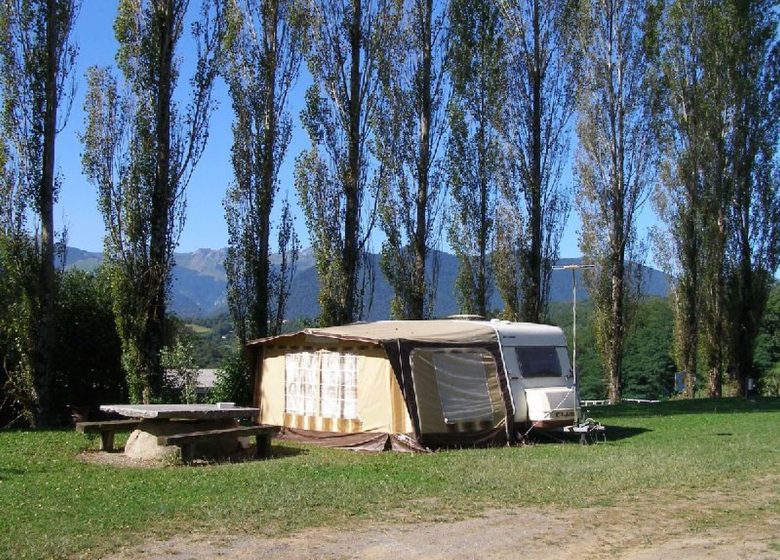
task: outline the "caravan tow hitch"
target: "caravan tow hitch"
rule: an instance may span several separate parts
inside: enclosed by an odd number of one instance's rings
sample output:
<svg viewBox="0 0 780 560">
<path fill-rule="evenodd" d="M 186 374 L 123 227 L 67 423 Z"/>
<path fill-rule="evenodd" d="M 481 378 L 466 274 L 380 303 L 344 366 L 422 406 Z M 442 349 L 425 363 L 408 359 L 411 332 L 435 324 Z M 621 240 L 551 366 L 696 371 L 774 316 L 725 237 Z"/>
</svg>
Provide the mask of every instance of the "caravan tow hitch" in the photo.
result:
<svg viewBox="0 0 780 560">
<path fill-rule="evenodd" d="M 576 433 L 580 434 L 580 442 L 582 445 L 586 445 L 598 442 L 600 433 L 602 437 L 602 441 L 606 442 L 605 426 L 588 417 L 581 423 L 570 426 L 566 426 L 562 429 L 567 433 Z"/>
</svg>

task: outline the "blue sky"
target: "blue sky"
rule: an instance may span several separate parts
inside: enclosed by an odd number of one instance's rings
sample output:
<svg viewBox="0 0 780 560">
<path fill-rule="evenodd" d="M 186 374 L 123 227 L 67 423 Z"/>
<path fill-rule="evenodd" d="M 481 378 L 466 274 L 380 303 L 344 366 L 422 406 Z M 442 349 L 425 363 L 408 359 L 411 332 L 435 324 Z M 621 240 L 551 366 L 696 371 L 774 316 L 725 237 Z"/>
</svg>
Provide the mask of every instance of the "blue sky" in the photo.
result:
<svg viewBox="0 0 780 560">
<path fill-rule="evenodd" d="M 86 90 L 84 75 L 87 68 L 93 65 L 113 65 L 116 45 L 113 33 L 113 23 L 116 12 L 116 2 L 112 0 L 84 0 L 74 33 L 74 38 L 80 50 L 75 70 L 77 89 L 67 126 L 60 134 L 57 141 L 57 167 L 63 182 L 54 216 L 57 229 L 67 228 L 69 245 L 92 251 L 102 251 L 104 229 L 102 219 L 96 205 L 96 190 L 81 173 L 81 145 L 77 137 L 84 127 L 82 107 Z M 218 82 L 215 92 L 220 105 L 211 118 L 209 143 L 188 187 L 187 196 L 187 218 L 177 251 L 187 252 L 202 248 L 221 248 L 227 245 L 227 233 L 222 206 L 225 190 L 231 179 L 230 154 L 232 112 L 224 83 Z M 309 147 L 308 137 L 301 128 L 298 116 L 302 103 L 305 87 L 311 81 L 303 65 L 301 76 L 291 97 L 291 109 L 294 125 L 293 138 L 280 174 L 281 197 L 288 193 L 291 200 L 296 201 L 292 182 L 294 159 L 303 150 Z M 560 253 L 562 257 L 575 257 L 581 254 L 576 243 L 580 222 L 573 211 L 564 234 Z M 179 85 L 180 95 L 186 95 L 187 79 L 187 44 L 185 40 L 178 51 L 183 60 L 183 75 Z M 302 216 L 297 212 L 297 230 L 305 247 L 309 244 Z M 642 216 L 642 230 L 654 221 L 653 213 L 647 208 Z M 381 235 L 375 234 L 372 251 L 377 251 L 381 243 Z M 191 12 L 198 8 L 199 2 L 191 2 Z M 570 182 L 571 176 L 567 169 L 563 179 Z"/>
</svg>

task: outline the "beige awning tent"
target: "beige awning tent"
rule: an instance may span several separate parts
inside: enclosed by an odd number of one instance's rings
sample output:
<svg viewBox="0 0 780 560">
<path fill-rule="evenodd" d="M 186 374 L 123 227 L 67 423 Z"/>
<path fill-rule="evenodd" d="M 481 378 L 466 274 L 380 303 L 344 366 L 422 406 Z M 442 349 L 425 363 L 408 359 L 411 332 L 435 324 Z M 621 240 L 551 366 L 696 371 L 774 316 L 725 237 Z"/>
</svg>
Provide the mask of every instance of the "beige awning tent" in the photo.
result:
<svg viewBox="0 0 780 560">
<path fill-rule="evenodd" d="M 386 321 L 304 330 L 296 333 L 252 341 L 247 345 L 256 365 L 254 404 L 261 409 L 260 422 L 283 426 L 284 437 L 317 442 L 333 446 L 372 449 L 418 450 L 433 447 L 505 443 L 512 435 L 512 402 L 496 331 L 487 324 L 453 320 Z"/>
</svg>

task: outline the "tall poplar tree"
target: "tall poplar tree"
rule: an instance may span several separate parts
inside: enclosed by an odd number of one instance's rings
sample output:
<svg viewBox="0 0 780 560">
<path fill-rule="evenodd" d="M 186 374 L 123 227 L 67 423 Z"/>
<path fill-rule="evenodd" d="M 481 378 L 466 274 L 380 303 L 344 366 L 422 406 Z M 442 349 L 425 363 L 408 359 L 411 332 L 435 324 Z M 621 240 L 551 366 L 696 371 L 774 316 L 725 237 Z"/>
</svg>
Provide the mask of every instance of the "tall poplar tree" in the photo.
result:
<svg viewBox="0 0 780 560">
<path fill-rule="evenodd" d="M 636 226 L 638 214 L 648 195 L 655 154 L 654 134 L 650 123 L 644 27 L 646 23 L 647 1 L 589 0 L 581 4 L 577 45 L 582 58 L 582 68 L 577 74 L 579 120 L 577 124 L 579 143 L 576 165 L 579 188 L 578 204 L 583 224 L 580 245 L 584 255 L 597 265 L 595 272 L 585 276 L 596 307 L 597 339 L 608 379 L 608 395 L 611 402 L 620 401 L 622 392 L 622 363 L 624 343 L 631 316 L 632 299 L 638 297 L 639 281 L 635 276 L 639 269 Z"/>
<path fill-rule="evenodd" d="M 291 138 L 291 119 L 286 108 L 288 95 L 299 70 L 301 58 L 299 37 L 293 26 L 293 0 L 229 0 L 228 7 L 224 71 L 234 111 L 232 160 L 235 179 L 224 201 L 229 234 L 226 267 L 228 282 L 228 300 L 240 341 L 279 333 L 297 257 L 298 240 L 291 223 L 290 205 L 285 204 L 281 216 L 278 266 L 271 267 L 271 215 L 279 188 L 278 173 Z"/>
<path fill-rule="evenodd" d="M 780 6 L 776 0 L 731 0 L 724 10 L 729 16 L 731 33 L 724 54 L 729 67 L 728 78 L 734 95 L 732 144 L 729 170 L 732 183 L 732 199 L 729 208 L 729 220 L 733 224 L 727 250 L 728 282 L 728 323 L 731 360 L 739 394 L 747 395 L 747 378 L 756 378 L 753 361 L 755 345 L 766 303 L 780 259 L 780 186 L 777 182 L 778 171 L 777 147 L 780 140 L 780 42 L 779 38 Z"/>
<path fill-rule="evenodd" d="M 497 189 L 503 172 L 503 152 L 499 134 L 501 109 L 507 97 L 504 68 L 506 61 L 506 46 L 502 19 L 496 4 L 477 0 L 453 0 L 450 7 L 451 45 L 449 53 L 448 68 L 452 85 L 452 96 L 448 107 L 449 137 L 446 155 L 448 184 L 451 198 L 448 221 L 448 240 L 458 259 L 457 296 L 461 312 L 486 316 L 493 282 L 493 272 L 490 260 L 496 229 L 495 217 Z"/>
<path fill-rule="evenodd" d="M 685 395 L 693 397 L 697 378 L 703 295 L 700 283 L 703 275 L 702 247 L 705 242 L 703 233 L 705 177 L 704 173 L 708 139 L 705 127 L 711 105 L 708 101 L 713 60 L 707 51 L 717 42 L 708 23 L 708 2 L 696 0 L 675 0 L 667 5 L 663 16 L 659 21 L 659 36 L 660 90 L 664 102 L 659 104 L 658 118 L 661 124 L 663 143 L 663 157 L 659 183 L 653 199 L 655 209 L 664 224 L 664 230 L 656 232 L 658 260 L 674 280 L 672 292 L 675 321 L 675 351 L 677 367 L 685 373 Z"/>
<path fill-rule="evenodd" d="M 23 361 L 30 370 L 30 401 L 33 407 L 31 419 L 35 425 L 45 425 L 47 421 L 53 365 L 51 352 L 55 337 L 54 319 L 56 290 L 54 205 L 58 189 L 55 166 L 55 145 L 57 133 L 64 126 L 73 92 L 70 74 L 76 55 L 76 49 L 69 39 L 79 7 L 79 0 L 7 0 L 0 4 L 0 56 L 2 75 L 2 132 L 5 139 L 9 165 L 13 170 L 13 181 L 18 181 L 20 190 L 29 201 L 24 204 L 36 214 L 35 231 L 23 234 L 39 236 L 34 251 L 35 282 L 23 285 L 30 306 L 25 338 L 28 342 Z"/>
<path fill-rule="evenodd" d="M 377 169 L 372 153 L 370 128 L 377 108 L 379 84 L 377 73 L 379 51 L 384 48 L 397 17 L 397 3 L 392 0 L 307 0 L 302 10 L 306 15 L 303 25 L 305 58 L 314 83 L 308 90 L 301 117 L 313 147 L 302 153 L 296 163 L 296 186 L 314 251 L 319 283 L 320 323 L 328 325 L 347 324 L 359 319 L 362 313 L 367 279 L 371 271 L 365 266 L 367 243 L 374 224 L 375 212 L 366 206 L 371 203 L 374 207 L 383 169 Z"/>
<path fill-rule="evenodd" d="M 440 234 L 440 211 L 443 203 L 444 183 L 442 164 L 442 146 L 446 128 L 446 103 L 445 66 L 447 43 L 447 2 L 436 6 L 432 0 L 408 0 L 397 33 L 384 50 L 379 67 L 382 86 L 381 107 L 375 119 L 380 156 L 387 170 L 386 188 L 382 194 L 379 210 L 381 226 L 387 237 L 383 244 L 380 265 L 395 293 L 390 314 L 398 319 L 424 319 L 431 315 L 435 296 L 437 263 L 435 250 Z"/>
<path fill-rule="evenodd" d="M 722 395 L 722 384 L 729 362 L 727 311 L 727 270 L 726 255 L 732 224 L 728 217 L 733 196 L 733 184 L 729 171 L 732 149 L 732 119 L 734 103 L 734 95 L 728 63 L 728 53 L 731 48 L 729 13 L 720 5 L 708 7 L 704 15 L 710 40 L 706 45 L 703 59 L 706 66 L 705 72 L 706 110 L 703 114 L 703 125 L 705 140 L 702 144 L 704 151 L 702 159 L 702 175 L 704 187 L 702 193 L 702 237 L 705 242 L 701 246 L 702 265 L 701 270 L 702 335 L 701 342 L 702 367 L 706 370 L 708 378 L 708 394 L 714 398 Z"/>
<path fill-rule="evenodd" d="M 546 314 L 552 268 L 558 258 L 560 240 L 570 211 L 571 195 L 569 187 L 561 184 L 561 174 L 568 155 L 569 124 L 574 108 L 574 89 L 571 68 L 577 59 L 566 55 L 574 21 L 570 0 L 502 0 L 501 5 L 506 22 L 507 36 L 507 85 L 510 92 L 503 107 L 502 135 L 508 148 L 507 161 L 509 176 L 501 192 L 502 226 L 496 249 L 496 284 L 505 304 L 505 315 L 514 320 L 541 322 Z"/>
<path fill-rule="evenodd" d="M 91 68 L 88 73 L 88 90 L 85 102 L 85 122 L 83 164 L 85 173 L 98 190 L 99 204 L 106 225 L 105 254 L 112 271 L 112 287 L 118 331 L 123 343 L 123 360 L 132 400 L 148 402 L 160 396 L 164 380 L 160 351 L 167 340 L 165 329 L 167 298 L 174 252 L 185 218 L 185 191 L 193 170 L 203 152 L 207 138 L 208 118 L 213 107 L 211 92 L 217 68 L 216 52 L 221 40 L 223 19 L 211 2 L 203 3 L 198 22 L 192 25 L 195 66 L 189 103 L 183 112 L 174 98 L 180 72 L 177 50 L 184 28 L 184 20 L 189 4 L 188 0 L 120 0 L 115 28 L 118 43 L 117 64 L 123 77 L 123 84 L 119 85 L 109 69 Z"/>
<path fill-rule="evenodd" d="M 753 376 L 752 353 L 760 319 L 778 258 L 778 225 L 780 218 L 780 199 L 774 174 L 779 115 L 774 106 L 778 97 L 778 48 L 776 40 L 778 20 L 774 2 L 729 2 L 717 4 L 703 1 L 671 2 L 662 23 L 661 55 L 664 69 L 664 120 L 668 123 L 666 168 L 663 174 L 664 188 L 657 197 L 658 207 L 670 234 L 662 238 L 664 247 L 673 248 L 671 261 L 678 267 L 676 292 L 679 365 L 688 373 L 687 392 L 692 395 L 697 369 L 706 369 L 709 396 L 721 397 L 723 382 L 729 372 L 735 373 L 739 393 L 745 394 L 747 378 Z M 696 363 L 700 354 L 702 365 Z"/>
</svg>

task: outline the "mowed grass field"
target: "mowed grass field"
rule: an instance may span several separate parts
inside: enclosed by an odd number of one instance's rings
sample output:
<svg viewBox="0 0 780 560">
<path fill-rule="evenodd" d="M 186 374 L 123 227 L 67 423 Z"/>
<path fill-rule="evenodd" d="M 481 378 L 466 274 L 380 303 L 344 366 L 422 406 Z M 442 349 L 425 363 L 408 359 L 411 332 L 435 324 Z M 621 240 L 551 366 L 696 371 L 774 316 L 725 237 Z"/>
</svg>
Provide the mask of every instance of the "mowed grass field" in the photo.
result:
<svg viewBox="0 0 780 560">
<path fill-rule="evenodd" d="M 607 442 L 589 446 L 538 439 L 535 445 L 507 448 L 450 450 L 427 454 L 366 454 L 275 442 L 273 460 L 189 467 L 129 468 L 86 462 L 80 458 L 83 451 L 97 448 L 97 441 L 72 431 L 0 431 L 0 558 L 97 557 L 139 540 L 192 533 L 279 535 L 314 526 L 338 526 L 363 520 L 401 523 L 423 519 L 451 520 L 477 515 L 486 509 L 538 506 L 574 509 L 619 506 L 649 492 L 662 500 L 676 500 L 713 492 L 728 492 L 736 502 L 767 483 L 776 490 L 780 468 L 780 399 L 722 399 L 591 408 L 588 414 L 607 425 Z M 739 516 L 780 516 L 780 499 L 762 501 L 761 511 L 740 509 L 696 520 L 699 525 L 740 522 Z"/>
</svg>

